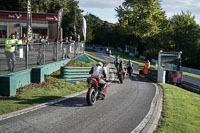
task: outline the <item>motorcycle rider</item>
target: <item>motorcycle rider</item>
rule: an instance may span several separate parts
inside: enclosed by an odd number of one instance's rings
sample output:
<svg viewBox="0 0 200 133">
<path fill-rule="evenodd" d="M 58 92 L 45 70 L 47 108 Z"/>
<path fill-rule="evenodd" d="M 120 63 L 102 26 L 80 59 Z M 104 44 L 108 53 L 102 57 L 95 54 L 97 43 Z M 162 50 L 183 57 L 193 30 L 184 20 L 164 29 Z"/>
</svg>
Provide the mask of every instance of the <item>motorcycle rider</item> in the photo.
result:
<svg viewBox="0 0 200 133">
<path fill-rule="evenodd" d="M 90 75 L 91 73 L 91 77 L 96 78 L 100 86 L 102 86 L 101 89 L 101 94 L 105 95 L 104 94 L 104 89 L 106 88 L 106 84 L 105 80 L 102 79 L 105 78 L 106 80 L 106 73 L 104 69 L 103 68 L 103 63 L 99 62 L 95 65 L 97 66 L 92 67 L 89 73 Z"/>
<path fill-rule="evenodd" d="M 133 65 L 131 61 L 132 60 L 129 60 L 126 66 L 127 69 L 129 73 L 130 70 L 132 73 L 133 69 Z"/>
<path fill-rule="evenodd" d="M 125 68 L 122 60 L 120 60 L 120 62 L 117 69 L 118 69 L 118 72 L 124 72 L 123 77 L 124 79 L 125 77 Z M 118 76 L 119 76 L 119 75 L 118 74 Z"/>
<path fill-rule="evenodd" d="M 117 73 L 119 71 L 118 67 L 120 63 L 120 56 L 118 56 L 120 55 L 116 56 L 115 61 L 115 66 L 117 69 Z"/>
</svg>

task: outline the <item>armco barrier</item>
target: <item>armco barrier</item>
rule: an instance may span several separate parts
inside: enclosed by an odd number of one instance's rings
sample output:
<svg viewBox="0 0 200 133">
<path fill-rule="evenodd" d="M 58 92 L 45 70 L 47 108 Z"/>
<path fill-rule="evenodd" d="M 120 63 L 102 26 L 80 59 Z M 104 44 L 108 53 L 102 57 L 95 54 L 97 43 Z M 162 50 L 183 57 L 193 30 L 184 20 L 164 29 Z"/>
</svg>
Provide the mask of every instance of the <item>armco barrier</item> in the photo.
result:
<svg viewBox="0 0 200 133">
<path fill-rule="evenodd" d="M 56 71 L 60 69 L 60 67 L 66 64 L 71 60 L 69 59 L 65 59 L 67 60 L 64 60 L 48 64 L 35 67 L 32 68 L 31 75 L 31 82 L 34 83 L 40 83 L 44 81 L 45 74 L 46 75 L 50 75 L 51 73 Z"/>
<path fill-rule="evenodd" d="M 89 74 L 89 72 L 91 68 L 92 67 L 61 67 L 61 77 L 65 79 L 67 81 L 74 81 L 85 80 L 92 75 Z"/>
<path fill-rule="evenodd" d="M 181 67 L 181 71 L 187 72 L 200 75 L 200 70 L 186 67 Z"/>
<path fill-rule="evenodd" d="M 148 72 L 148 78 L 155 82 L 157 82 L 157 70 L 153 69 L 149 69 Z"/>
<path fill-rule="evenodd" d="M 32 81 L 30 80 L 31 74 L 30 76 L 31 72 L 31 69 L 26 69 L 28 70 L 23 70 L 15 72 L 14 72 L 7 74 L 0 75 L 0 95 L 3 96 L 11 96 L 16 94 L 16 88 L 22 87 L 30 83 Z"/>
</svg>

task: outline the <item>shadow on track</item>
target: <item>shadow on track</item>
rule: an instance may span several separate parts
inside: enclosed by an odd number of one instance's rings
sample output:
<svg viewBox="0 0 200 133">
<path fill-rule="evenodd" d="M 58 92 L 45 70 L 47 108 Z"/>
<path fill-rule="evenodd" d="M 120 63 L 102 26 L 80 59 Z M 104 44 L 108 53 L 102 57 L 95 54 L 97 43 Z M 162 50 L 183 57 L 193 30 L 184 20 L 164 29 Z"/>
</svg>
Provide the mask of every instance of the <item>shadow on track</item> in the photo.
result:
<svg viewBox="0 0 200 133">
<path fill-rule="evenodd" d="M 53 105 L 50 106 L 64 107 L 84 107 L 89 105 L 86 103 L 86 98 L 84 97 L 73 97 L 71 98 L 70 98 L 64 101 L 57 103 Z"/>
<path fill-rule="evenodd" d="M 143 82 L 154 83 L 152 81 L 147 78 L 143 75 L 136 74 L 132 74 L 132 76 L 127 75 L 126 78 L 129 78 L 133 81 Z"/>
</svg>

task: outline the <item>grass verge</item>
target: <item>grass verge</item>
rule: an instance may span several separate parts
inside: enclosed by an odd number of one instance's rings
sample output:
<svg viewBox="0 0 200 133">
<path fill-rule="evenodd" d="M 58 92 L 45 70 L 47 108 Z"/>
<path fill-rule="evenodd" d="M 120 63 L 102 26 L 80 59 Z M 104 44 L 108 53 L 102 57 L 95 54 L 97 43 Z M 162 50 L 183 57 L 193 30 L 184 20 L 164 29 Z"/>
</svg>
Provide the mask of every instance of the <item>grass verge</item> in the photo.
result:
<svg viewBox="0 0 200 133">
<path fill-rule="evenodd" d="M 199 78 L 200 80 L 200 75 L 195 74 L 186 72 L 183 72 L 184 75 L 189 76 L 196 78 Z"/>
<path fill-rule="evenodd" d="M 88 63 L 81 61 L 76 60 L 72 60 L 65 66 L 76 67 L 91 67 L 95 65 Z"/>
<path fill-rule="evenodd" d="M 0 115 L 3 114 L 15 111 L 29 107 L 43 103 L 57 98 L 60 98 L 67 95 L 87 89 L 87 83 L 85 82 L 81 82 L 78 84 L 77 85 L 67 82 L 63 79 L 59 78 L 60 76 L 60 71 L 56 71 L 58 72 L 55 72 L 51 75 L 46 77 L 44 82 L 39 84 L 33 83 L 21 88 L 17 89 L 17 95 L 12 97 L 0 97 Z M 69 63 L 68 66 L 77 66 L 77 67 L 81 66 L 85 66 L 87 67 L 91 65 L 92 64 L 82 62 L 80 61 L 73 61 Z"/>
<path fill-rule="evenodd" d="M 175 133 L 173 132 L 180 133 L 196 133 L 200 131 L 200 112 L 199 114 L 200 106 L 200 95 L 185 90 L 175 86 L 168 84 L 159 84 L 162 86 L 164 95 L 163 98 L 163 107 L 162 116 L 160 121 L 156 132 L 159 133 Z"/>
</svg>

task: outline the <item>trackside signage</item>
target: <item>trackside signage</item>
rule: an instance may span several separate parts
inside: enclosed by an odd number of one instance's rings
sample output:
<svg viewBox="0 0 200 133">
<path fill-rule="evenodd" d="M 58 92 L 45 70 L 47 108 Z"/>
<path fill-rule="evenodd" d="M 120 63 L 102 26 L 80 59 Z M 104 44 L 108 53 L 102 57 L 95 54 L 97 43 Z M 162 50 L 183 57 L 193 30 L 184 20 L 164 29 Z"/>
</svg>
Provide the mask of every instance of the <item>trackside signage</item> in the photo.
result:
<svg viewBox="0 0 200 133">
<path fill-rule="evenodd" d="M 22 20 L 27 20 L 27 13 L 25 12 L 12 12 L 0 11 L 0 19 L 7 19 Z M 57 14 L 39 14 L 33 13 L 32 16 L 32 20 L 47 21 L 58 21 L 58 19 Z"/>
</svg>

